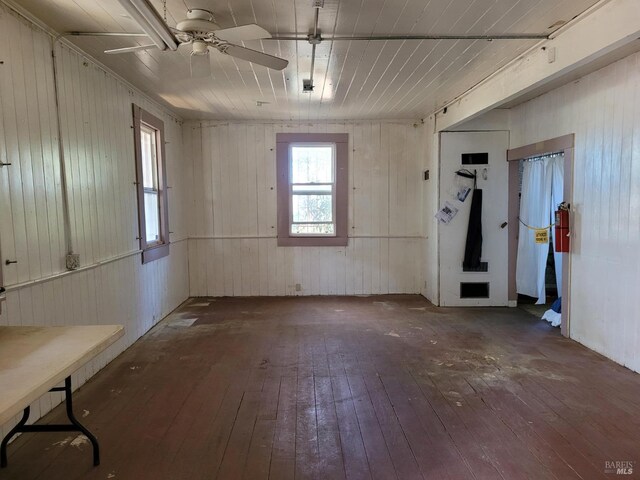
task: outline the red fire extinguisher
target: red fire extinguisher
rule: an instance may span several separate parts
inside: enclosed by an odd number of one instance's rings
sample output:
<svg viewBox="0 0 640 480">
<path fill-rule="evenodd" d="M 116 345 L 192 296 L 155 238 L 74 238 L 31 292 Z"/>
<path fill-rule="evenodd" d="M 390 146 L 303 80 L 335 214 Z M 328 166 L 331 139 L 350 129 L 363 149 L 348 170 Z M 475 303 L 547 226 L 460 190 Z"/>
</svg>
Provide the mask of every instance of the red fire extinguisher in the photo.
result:
<svg viewBox="0 0 640 480">
<path fill-rule="evenodd" d="M 558 209 L 555 213 L 555 252 L 568 253 L 570 248 L 569 214 L 569 205 L 563 201 L 558 207 Z"/>
</svg>

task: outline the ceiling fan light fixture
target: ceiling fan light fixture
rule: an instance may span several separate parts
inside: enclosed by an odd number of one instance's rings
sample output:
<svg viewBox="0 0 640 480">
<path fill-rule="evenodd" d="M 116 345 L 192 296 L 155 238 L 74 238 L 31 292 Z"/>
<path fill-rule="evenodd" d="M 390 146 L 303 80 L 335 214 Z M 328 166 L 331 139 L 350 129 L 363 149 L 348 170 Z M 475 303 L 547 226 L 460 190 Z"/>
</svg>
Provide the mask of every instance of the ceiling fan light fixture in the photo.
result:
<svg viewBox="0 0 640 480">
<path fill-rule="evenodd" d="M 209 53 L 208 49 L 205 49 L 204 53 L 196 53 L 193 50 L 190 58 L 191 78 L 206 78 L 211 76 L 211 69 Z"/>
<path fill-rule="evenodd" d="M 205 41 L 201 40 L 194 40 L 192 46 L 192 55 L 206 55 L 209 53 L 208 49 L 208 45 Z"/>
</svg>

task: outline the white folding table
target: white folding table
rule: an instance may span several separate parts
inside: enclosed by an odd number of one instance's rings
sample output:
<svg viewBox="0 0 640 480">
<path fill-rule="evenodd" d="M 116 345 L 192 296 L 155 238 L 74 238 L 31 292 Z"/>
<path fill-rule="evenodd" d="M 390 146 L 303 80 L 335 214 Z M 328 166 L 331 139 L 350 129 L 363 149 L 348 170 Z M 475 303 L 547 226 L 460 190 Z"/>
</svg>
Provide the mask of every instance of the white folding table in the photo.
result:
<svg viewBox="0 0 640 480">
<path fill-rule="evenodd" d="M 0 426 L 23 411 L 22 419 L 3 439 L 0 446 L 0 467 L 7 467 L 7 443 L 17 432 L 80 431 L 92 442 L 94 465 L 99 465 L 99 448 L 97 440 L 74 416 L 72 406 L 71 374 L 107 348 L 125 333 L 122 325 L 95 325 L 91 326 L 70 326 L 50 327 L 28 326 L 0 326 Z M 30 411 L 30 404 L 49 391 L 65 391 L 66 410 L 70 423 L 59 425 L 26 425 Z M 59 386 L 63 381 L 65 386 Z"/>
</svg>

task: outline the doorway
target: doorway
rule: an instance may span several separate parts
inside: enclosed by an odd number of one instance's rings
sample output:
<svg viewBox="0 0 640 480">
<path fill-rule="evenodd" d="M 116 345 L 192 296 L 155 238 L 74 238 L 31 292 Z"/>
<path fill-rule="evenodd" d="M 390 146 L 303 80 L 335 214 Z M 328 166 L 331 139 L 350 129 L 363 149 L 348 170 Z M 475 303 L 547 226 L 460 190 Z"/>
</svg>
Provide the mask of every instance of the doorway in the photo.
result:
<svg viewBox="0 0 640 480">
<path fill-rule="evenodd" d="M 518 248 L 516 262 L 516 287 L 518 295 L 518 306 L 538 317 L 548 321 L 553 327 L 561 324 L 560 304 L 562 276 L 561 266 L 562 254 L 555 251 L 554 211 L 563 200 L 564 153 L 559 152 L 552 154 L 527 158 L 518 161 L 520 191 L 519 196 L 519 225 Z"/>
<path fill-rule="evenodd" d="M 560 202 L 570 203 L 572 192 L 572 174 L 574 134 L 509 150 L 507 156 L 509 167 L 509 303 L 514 307 L 519 303 L 544 304 L 549 297 L 562 297 L 561 320 L 561 333 L 568 337 L 570 325 L 569 279 L 570 271 L 570 253 L 556 254 L 553 249 L 554 234 L 552 213 Z M 543 236 L 547 231 L 547 242 L 535 243 L 535 233 L 540 232 Z M 534 306 L 527 306 L 526 309 L 539 315 Z M 555 283 L 557 292 L 552 291 Z"/>
</svg>

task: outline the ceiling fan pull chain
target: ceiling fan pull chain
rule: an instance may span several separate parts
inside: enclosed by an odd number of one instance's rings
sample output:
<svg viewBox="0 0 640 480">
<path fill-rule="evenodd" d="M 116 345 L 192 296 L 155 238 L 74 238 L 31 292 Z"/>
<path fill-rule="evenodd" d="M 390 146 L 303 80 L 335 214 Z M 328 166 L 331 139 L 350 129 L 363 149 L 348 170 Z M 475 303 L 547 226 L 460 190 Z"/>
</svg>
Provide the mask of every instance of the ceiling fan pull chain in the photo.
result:
<svg viewBox="0 0 640 480">
<path fill-rule="evenodd" d="M 163 10 L 164 22 L 167 23 L 167 1 L 165 0 L 163 0 Z"/>
</svg>

